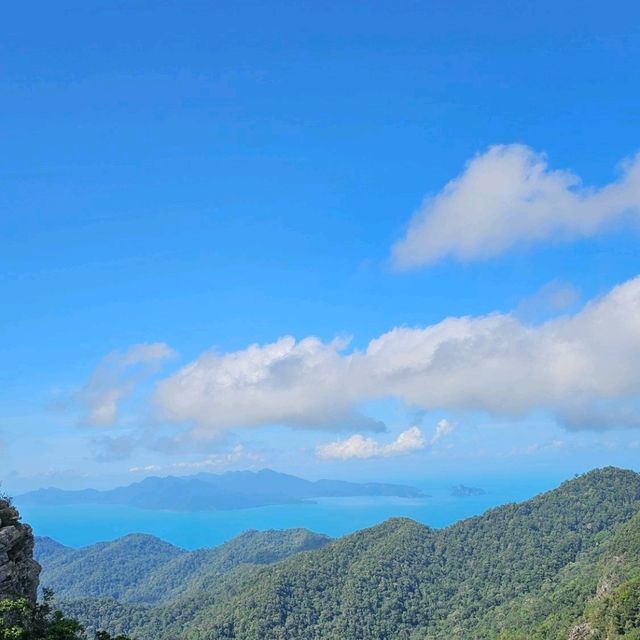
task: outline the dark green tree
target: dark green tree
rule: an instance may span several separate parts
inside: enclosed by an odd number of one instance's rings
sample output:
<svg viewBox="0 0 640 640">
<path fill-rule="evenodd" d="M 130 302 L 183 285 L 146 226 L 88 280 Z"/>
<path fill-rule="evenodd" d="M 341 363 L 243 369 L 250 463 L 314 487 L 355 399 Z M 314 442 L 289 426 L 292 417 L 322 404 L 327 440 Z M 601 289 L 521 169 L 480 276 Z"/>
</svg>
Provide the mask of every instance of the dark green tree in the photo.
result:
<svg viewBox="0 0 640 640">
<path fill-rule="evenodd" d="M 83 626 L 75 619 L 66 616 L 60 611 L 53 608 L 53 591 L 45 590 L 42 602 L 34 605 L 24 598 L 12 599 L 5 599 L 0 601 L 0 640 L 86 640 Z M 98 632 L 95 640 L 129 640 L 124 636 L 119 636 L 112 638 L 107 632 Z"/>
</svg>

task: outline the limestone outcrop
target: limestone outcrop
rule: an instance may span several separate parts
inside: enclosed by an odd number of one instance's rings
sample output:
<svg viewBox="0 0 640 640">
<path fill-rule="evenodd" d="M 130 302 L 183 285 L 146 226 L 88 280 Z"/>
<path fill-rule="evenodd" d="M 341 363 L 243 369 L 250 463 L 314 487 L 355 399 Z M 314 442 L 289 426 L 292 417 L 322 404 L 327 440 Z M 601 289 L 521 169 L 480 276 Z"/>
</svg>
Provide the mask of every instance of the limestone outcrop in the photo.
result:
<svg viewBox="0 0 640 640">
<path fill-rule="evenodd" d="M 20 516 L 16 509 L 6 500 L 0 499 L 0 599 L 24 597 L 35 604 L 37 593 L 38 583 L 41 567 L 33 558 L 34 539 L 31 527 L 20 522 Z"/>
<path fill-rule="evenodd" d="M 569 632 L 568 640 L 588 640 L 593 637 L 591 626 L 587 623 L 582 623 L 572 628 Z"/>
</svg>

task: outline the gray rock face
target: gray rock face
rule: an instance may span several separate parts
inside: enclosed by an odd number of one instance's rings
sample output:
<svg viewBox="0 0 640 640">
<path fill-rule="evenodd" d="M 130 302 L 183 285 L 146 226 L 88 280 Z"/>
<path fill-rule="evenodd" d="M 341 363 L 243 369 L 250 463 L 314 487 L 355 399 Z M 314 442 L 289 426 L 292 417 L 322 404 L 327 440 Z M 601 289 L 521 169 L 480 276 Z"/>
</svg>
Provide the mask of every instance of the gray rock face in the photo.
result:
<svg viewBox="0 0 640 640">
<path fill-rule="evenodd" d="M 592 629 L 588 623 L 583 623 L 574 627 L 569 631 L 568 640 L 588 640 L 593 637 Z"/>
<path fill-rule="evenodd" d="M 30 526 L 20 523 L 20 517 L 16 509 L 0 498 L 0 599 L 24 597 L 34 603 L 36 600 L 38 583 L 41 567 L 33 558 L 34 537 Z"/>
</svg>

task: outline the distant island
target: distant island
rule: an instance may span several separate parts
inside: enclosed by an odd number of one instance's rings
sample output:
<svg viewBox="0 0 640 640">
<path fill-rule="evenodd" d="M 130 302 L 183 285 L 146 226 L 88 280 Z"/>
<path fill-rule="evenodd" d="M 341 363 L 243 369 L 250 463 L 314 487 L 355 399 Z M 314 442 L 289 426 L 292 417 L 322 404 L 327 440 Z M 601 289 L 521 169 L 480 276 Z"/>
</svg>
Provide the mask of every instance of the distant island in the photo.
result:
<svg viewBox="0 0 640 640">
<path fill-rule="evenodd" d="M 486 495 L 486 491 L 481 488 L 471 487 L 462 484 L 451 487 L 450 492 L 452 496 L 456 497 L 460 497 L 479 496 Z"/>
<path fill-rule="evenodd" d="M 387 496 L 411 498 L 426 497 L 419 489 L 410 486 L 380 483 L 358 483 L 336 480 L 324 480 L 312 481 L 266 469 L 257 472 L 239 471 L 220 474 L 201 473 L 186 477 L 149 477 L 139 482 L 109 490 L 86 489 L 82 490 L 66 490 L 55 488 L 41 489 L 23 494 L 15 499 L 20 506 L 59 506 L 85 504 L 130 506 L 145 509 L 159 509 L 175 511 L 204 511 L 242 509 L 272 505 L 305 503 L 317 498 L 367 496 Z"/>
</svg>

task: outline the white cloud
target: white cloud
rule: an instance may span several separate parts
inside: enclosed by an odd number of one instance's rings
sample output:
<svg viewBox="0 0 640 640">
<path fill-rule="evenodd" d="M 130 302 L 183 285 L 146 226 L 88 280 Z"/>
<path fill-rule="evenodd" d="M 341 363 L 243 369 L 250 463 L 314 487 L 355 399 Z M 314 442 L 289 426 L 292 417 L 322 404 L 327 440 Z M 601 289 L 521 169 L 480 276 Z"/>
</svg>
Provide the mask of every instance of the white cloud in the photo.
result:
<svg viewBox="0 0 640 640">
<path fill-rule="evenodd" d="M 240 462 L 254 462 L 260 458 L 257 454 L 249 451 L 242 445 L 238 443 L 231 451 L 224 453 L 209 454 L 206 458 L 194 461 L 178 462 L 171 465 L 172 469 L 200 470 L 205 469 L 223 467 Z"/>
<path fill-rule="evenodd" d="M 435 444 L 449 434 L 454 430 L 454 425 L 446 419 L 441 419 L 437 424 L 435 433 L 431 439 L 430 444 Z"/>
<path fill-rule="evenodd" d="M 496 417 L 518 418 L 541 409 L 571 428 L 637 427 L 634 409 L 640 402 L 640 276 L 619 286 L 575 312 L 531 327 L 511 314 L 448 318 L 436 324 L 420 328 L 398 327 L 371 341 L 365 351 L 344 352 L 344 342 L 325 343 L 314 337 L 297 342 L 289 337 L 264 346 L 254 345 L 245 350 L 222 355 L 206 354 L 163 381 L 157 386 L 156 401 L 164 418 L 194 424 L 196 436 L 209 437 L 231 428 L 279 424 L 302 427 L 348 428 L 356 432 L 377 425 L 356 413 L 361 403 L 383 398 L 398 398 L 410 406 L 433 410 L 482 410 Z"/>
<path fill-rule="evenodd" d="M 387 444 L 381 444 L 371 437 L 367 438 L 359 434 L 354 435 L 346 439 L 320 445 L 316 449 L 317 456 L 324 459 L 339 459 L 343 460 L 355 458 L 363 459 L 399 456 L 423 449 L 429 445 L 433 445 L 452 432 L 455 427 L 448 420 L 443 419 L 438 422 L 433 436 L 427 440 L 420 428 L 414 426 L 399 434 L 395 440 Z"/>
<path fill-rule="evenodd" d="M 145 343 L 131 346 L 125 351 L 115 351 L 107 355 L 96 368 L 83 388 L 76 394 L 76 398 L 86 411 L 81 422 L 94 426 L 110 426 L 117 423 L 119 404 L 132 393 L 135 386 L 145 377 L 158 370 L 161 363 L 173 356 L 174 352 L 164 343 Z"/>
<path fill-rule="evenodd" d="M 366 438 L 358 433 L 344 440 L 339 440 L 318 446 L 316 450 L 317 456 L 324 459 L 339 459 L 343 460 L 355 458 L 364 459 L 396 456 L 406 454 L 424 448 L 427 443 L 420 429 L 415 426 L 403 432 L 392 442 L 388 444 L 381 444 L 372 438 Z"/>
<path fill-rule="evenodd" d="M 484 259 L 497 255 L 521 242 L 535 242 L 547 239 L 562 240 L 591 236 L 607 225 L 631 213 L 640 214 L 640 155 L 625 163 L 619 179 L 599 189 L 582 186 L 579 177 L 568 171 L 549 170 L 544 156 L 523 145 L 495 145 L 468 162 L 462 174 L 447 184 L 441 192 L 425 201 L 410 223 L 406 236 L 393 247 L 393 262 L 398 269 L 411 269 L 430 264 L 449 256 L 462 261 Z"/>
<path fill-rule="evenodd" d="M 164 467 L 155 464 L 130 468 L 129 471 L 133 473 L 156 473 L 162 471 L 200 471 L 215 468 L 223 468 L 241 462 L 254 462 L 260 458 L 257 454 L 247 450 L 242 444 L 238 444 L 228 452 L 211 454 L 201 460 L 176 462 Z"/>
<path fill-rule="evenodd" d="M 335 340 L 327 344 L 312 336 L 298 342 L 293 338 L 288 336 L 265 346 L 252 345 L 245 350 L 226 354 L 206 353 L 158 385 L 156 398 L 166 418 L 177 421 L 193 421 L 197 426 L 195 435 L 205 436 L 234 427 L 280 424 L 307 427 L 330 425 L 340 428 L 383 430 L 385 426 L 357 412 L 354 407 L 363 392 L 355 378 L 347 386 L 344 381 L 350 379 L 351 359 L 340 354 L 347 344 L 345 340 Z"/>
<path fill-rule="evenodd" d="M 128 472 L 135 473 L 155 473 L 161 471 L 162 467 L 159 465 L 151 464 L 151 465 L 131 467 Z"/>
</svg>

